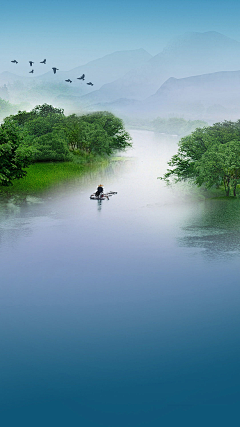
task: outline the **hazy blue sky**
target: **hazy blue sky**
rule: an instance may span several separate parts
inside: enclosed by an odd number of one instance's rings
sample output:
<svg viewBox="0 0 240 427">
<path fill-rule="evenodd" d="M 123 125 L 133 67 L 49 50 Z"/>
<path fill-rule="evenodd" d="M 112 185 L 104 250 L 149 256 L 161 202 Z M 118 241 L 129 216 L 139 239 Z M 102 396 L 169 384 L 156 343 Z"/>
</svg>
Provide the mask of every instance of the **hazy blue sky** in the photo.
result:
<svg viewBox="0 0 240 427">
<path fill-rule="evenodd" d="M 157 54 L 171 38 L 189 31 L 217 31 L 240 41 L 240 28 L 239 24 L 240 4 L 235 0 L 224 1 L 220 0 L 180 0 L 150 0 L 146 1 L 128 0 L 115 1 L 111 0 L 66 1 L 58 0 L 43 0 L 37 3 L 29 0 L 13 0 L 1 6 L 1 20 L 0 30 L 1 38 L 0 53 L 1 59 L 0 72 L 5 70 L 16 72 L 16 67 L 10 63 L 10 59 L 17 59 L 22 63 L 29 60 L 37 61 L 47 58 L 51 66 L 55 65 L 62 69 L 69 69 L 117 50 L 144 48 L 152 54 Z"/>
</svg>

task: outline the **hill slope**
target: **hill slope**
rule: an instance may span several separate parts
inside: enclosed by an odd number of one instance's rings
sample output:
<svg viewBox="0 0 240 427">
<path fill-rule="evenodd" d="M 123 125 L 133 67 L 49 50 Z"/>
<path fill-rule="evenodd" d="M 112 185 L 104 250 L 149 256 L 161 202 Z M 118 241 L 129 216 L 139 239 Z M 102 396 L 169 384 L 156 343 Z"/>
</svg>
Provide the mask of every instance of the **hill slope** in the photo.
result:
<svg viewBox="0 0 240 427">
<path fill-rule="evenodd" d="M 142 101 L 128 100 L 120 99 L 114 102 L 104 104 L 103 108 L 123 116 L 156 118 L 157 116 L 166 117 L 184 117 L 188 119 L 199 119 L 216 121 L 227 119 L 236 120 L 240 118 L 240 71 L 220 72 L 188 77 L 180 79 L 170 78 L 163 84 L 155 94 Z"/>
<path fill-rule="evenodd" d="M 223 35 L 216 32 L 207 32 L 205 33 L 187 33 L 175 39 L 160 53 L 152 58 L 139 68 L 128 72 L 124 76 L 109 84 L 104 85 L 101 89 L 85 96 L 83 100 L 89 104 L 105 102 L 112 102 L 120 98 L 126 98 L 140 100 L 146 98 L 155 93 L 164 82 L 170 77 L 181 78 L 188 77 L 194 75 L 204 74 L 222 71 L 230 71 L 240 69 L 240 43 Z"/>
</svg>

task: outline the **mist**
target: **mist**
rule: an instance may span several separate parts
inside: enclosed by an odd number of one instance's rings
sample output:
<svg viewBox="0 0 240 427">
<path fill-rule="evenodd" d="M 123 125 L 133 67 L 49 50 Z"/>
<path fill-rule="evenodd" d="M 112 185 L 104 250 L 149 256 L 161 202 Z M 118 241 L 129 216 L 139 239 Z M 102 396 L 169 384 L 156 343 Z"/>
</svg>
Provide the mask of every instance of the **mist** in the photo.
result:
<svg viewBox="0 0 240 427">
<path fill-rule="evenodd" d="M 204 120 L 210 123 L 225 119 L 236 120 L 240 112 L 240 106 L 236 89 L 239 85 L 240 55 L 240 43 L 222 34 L 212 31 L 202 33 L 186 33 L 175 38 L 165 46 L 163 50 L 156 55 L 152 55 L 142 48 L 134 50 L 117 51 L 66 71 L 60 69 L 54 74 L 48 59 L 46 64 L 36 64 L 36 70 L 42 69 L 42 74 L 38 75 L 33 74 L 29 75 L 29 70 L 34 69 L 35 63 L 32 67 L 26 62 L 25 69 L 25 75 L 15 74 L 19 64 L 9 64 L 9 71 L 0 73 L 0 97 L 11 104 L 16 105 L 15 110 L 22 108 L 28 110 L 41 103 L 49 103 L 65 109 L 66 114 L 74 112 L 78 114 L 91 111 L 102 110 L 107 110 L 123 118 L 142 119 L 154 119 L 158 117 L 180 117 L 193 120 Z M 85 73 L 85 80 L 78 80 Z M 92 86 L 86 85 L 92 81 Z M 65 81 L 71 79 L 70 83 Z"/>
<path fill-rule="evenodd" d="M 109 111 L 121 118 L 133 141 L 132 147 L 103 163 L 88 164 L 84 174 L 53 185 L 43 191 L 15 192 L 7 187 L 0 196 L 1 330 L 1 355 L 0 419 L 3 426 L 15 427 L 70 426 L 97 427 L 221 426 L 235 425 L 239 417 L 239 317 L 240 197 L 221 197 L 219 189 L 208 191 L 187 182 L 169 185 L 159 178 L 165 174 L 171 157 L 177 153 L 179 140 L 196 129 L 219 121 L 240 119 L 240 51 L 239 2 L 174 0 L 140 2 L 136 0 L 75 2 L 15 0 L 1 5 L 0 86 L 0 123 L 9 115 L 46 103 L 64 109 L 65 114 L 83 114 L 95 111 Z M 91 200 L 90 196 L 101 181 L 106 190 L 118 193 L 104 200 Z M 54 75 L 52 66 L 58 69 Z"/>
</svg>

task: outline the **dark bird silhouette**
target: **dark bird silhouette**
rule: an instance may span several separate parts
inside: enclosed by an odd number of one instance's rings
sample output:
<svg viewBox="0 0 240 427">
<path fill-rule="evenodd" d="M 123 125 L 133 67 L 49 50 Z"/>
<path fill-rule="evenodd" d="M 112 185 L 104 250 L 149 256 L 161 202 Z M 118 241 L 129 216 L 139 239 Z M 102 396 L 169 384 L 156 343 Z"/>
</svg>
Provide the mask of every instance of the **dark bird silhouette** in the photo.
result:
<svg viewBox="0 0 240 427">
<path fill-rule="evenodd" d="M 46 59 L 44 59 L 44 60 L 39 63 L 46 64 Z"/>
<path fill-rule="evenodd" d="M 85 80 L 85 74 L 82 74 L 82 76 L 76 79 L 82 80 Z"/>
<path fill-rule="evenodd" d="M 34 70 L 32 70 L 28 73 L 34 73 Z"/>
<path fill-rule="evenodd" d="M 93 83 L 92 82 L 88 82 L 87 85 L 93 86 Z"/>
<path fill-rule="evenodd" d="M 68 79 L 64 81 L 71 83 L 72 83 L 72 80 Z"/>
<path fill-rule="evenodd" d="M 60 69 L 55 68 L 57 67 L 52 67 L 52 69 L 55 75 L 56 73 L 56 71 Z"/>
<path fill-rule="evenodd" d="M 32 66 L 34 62 L 33 61 L 29 61 L 30 66 Z"/>
<path fill-rule="evenodd" d="M 17 65 L 18 61 L 14 60 L 10 61 L 13 63 L 16 63 Z"/>
</svg>

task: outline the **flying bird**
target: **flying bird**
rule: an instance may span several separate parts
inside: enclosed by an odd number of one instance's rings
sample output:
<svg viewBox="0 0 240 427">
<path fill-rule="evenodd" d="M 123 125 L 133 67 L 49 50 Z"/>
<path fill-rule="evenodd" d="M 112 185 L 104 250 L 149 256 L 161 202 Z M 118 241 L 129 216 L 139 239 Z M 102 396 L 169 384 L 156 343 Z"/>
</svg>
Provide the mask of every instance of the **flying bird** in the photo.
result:
<svg viewBox="0 0 240 427">
<path fill-rule="evenodd" d="M 33 68 L 29 73 L 34 73 L 34 72 Z"/>
<path fill-rule="evenodd" d="M 46 59 L 44 59 L 44 60 L 39 63 L 47 64 L 46 63 Z"/>
<path fill-rule="evenodd" d="M 16 63 L 17 65 L 18 61 L 14 60 L 10 61 L 13 63 Z"/>
<path fill-rule="evenodd" d="M 30 66 L 32 66 L 34 62 L 33 61 L 29 61 Z"/>
<path fill-rule="evenodd" d="M 56 71 L 60 69 L 55 68 L 57 67 L 52 67 L 52 69 L 55 75 L 56 73 Z"/>
<path fill-rule="evenodd" d="M 72 80 L 68 79 L 64 81 L 71 83 L 72 83 Z"/>
<path fill-rule="evenodd" d="M 82 74 L 82 76 L 76 79 L 82 80 L 85 80 L 85 74 Z"/>
<path fill-rule="evenodd" d="M 93 83 L 92 82 L 88 82 L 87 85 L 93 86 Z"/>
</svg>

